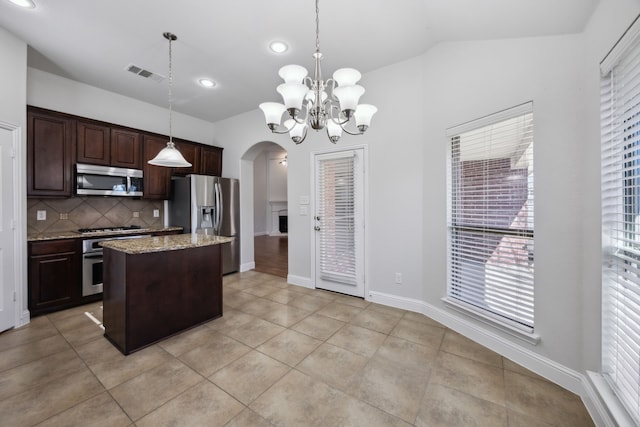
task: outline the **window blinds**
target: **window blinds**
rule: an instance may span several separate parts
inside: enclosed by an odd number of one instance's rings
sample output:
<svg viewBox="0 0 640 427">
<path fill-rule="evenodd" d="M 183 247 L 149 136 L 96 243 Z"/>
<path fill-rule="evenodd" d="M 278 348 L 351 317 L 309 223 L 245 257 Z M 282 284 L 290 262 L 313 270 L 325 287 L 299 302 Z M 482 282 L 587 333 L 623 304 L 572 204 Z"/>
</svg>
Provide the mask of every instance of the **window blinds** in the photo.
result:
<svg viewBox="0 0 640 427">
<path fill-rule="evenodd" d="M 602 357 L 603 375 L 636 423 L 640 424 L 640 25 L 637 20 L 601 65 L 603 75 L 601 80 L 602 210 L 603 264 L 602 272 L 603 312 Z"/>
<path fill-rule="evenodd" d="M 353 152 L 347 152 L 325 158 L 319 161 L 318 174 L 318 204 L 317 210 L 319 218 L 319 261 L 320 275 L 322 279 L 355 286 L 357 282 L 356 264 L 355 237 L 355 176 L 354 169 L 356 157 Z"/>
<path fill-rule="evenodd" d="M 533 123 L 532 104 L 530 103 L 448 130 L 450 144 L 448 219 L 449 241 L 448 259 L 449 263 L 448 299 L 458 301 L 487 317 L 529 333 L 533 333 L 534 319 L 534 228 Z"/>
</svg>

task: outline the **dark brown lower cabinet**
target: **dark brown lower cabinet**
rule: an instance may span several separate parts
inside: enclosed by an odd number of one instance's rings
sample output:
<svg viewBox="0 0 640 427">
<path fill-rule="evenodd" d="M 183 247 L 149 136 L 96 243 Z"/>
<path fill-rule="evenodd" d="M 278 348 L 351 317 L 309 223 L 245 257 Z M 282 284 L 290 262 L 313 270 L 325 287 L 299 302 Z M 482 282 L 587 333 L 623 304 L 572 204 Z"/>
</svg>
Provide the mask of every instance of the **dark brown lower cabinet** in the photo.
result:
<svg viewBox="0 0 640 427">
<path fill-rule="evenodd" d="M 221 316 L 222 312 L 222 245 L 212 245 L 185 249 L 137 254 L 130 254 L 110 248 L 104 248 L 103 324 L 105 328 L 105 337 L 125 355 L 185 330 Z"/>
<path fill-rule="evenodd" d="M 81 298 L 81 276 L 82 256 L 81 241 L 73 239 L 55 240 L 43 242 L 29 242 L 28 291 L 29 309 L 32 316 L 47 313 L 77 305 Z"/>
</svg>

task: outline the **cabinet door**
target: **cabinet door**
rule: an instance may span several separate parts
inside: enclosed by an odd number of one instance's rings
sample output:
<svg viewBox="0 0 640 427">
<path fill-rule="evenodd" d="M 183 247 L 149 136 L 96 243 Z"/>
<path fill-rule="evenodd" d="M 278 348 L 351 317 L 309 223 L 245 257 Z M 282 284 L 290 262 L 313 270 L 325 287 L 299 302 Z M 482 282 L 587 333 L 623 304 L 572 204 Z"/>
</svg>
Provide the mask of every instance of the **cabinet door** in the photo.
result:
<svg viewBox="0 0 640 427">
<path fill-rule="evenodd" d="M 79 241 L 69 240 L 70 241 L 33 242 L 29 244 L 29 270 L 28 281 L 29 309 L 33 315 L 53 311 L 71 306 L 78 303 L 81 297 L 81 275 L 82 261 Z"/>
<path fill-rule="evenodd" d="M 173 139 L 176 146 L 187 161 L 193 165 L 190 167 L 181 167 L 175 168 L 173 174 L 175 175 L 184 176 L 188 174 L 200 174 L 200 147 L 199 145 L 182 140 Z"/>
<path fill-rule="evenodd" d="M 141 152 L 140 136 L 138 132 L 116 128 L 111 128 L 111 166 L 138 169 L 142 169 L 141 158 Z"/>
<path fill-rule="evenodd" d="M 222 172 L 222 148 L 209 146 L 201 146 L 201 150 L 200 173 L 204 175 L 221 176 Z"/>
<path fill-rule="evenodd" d="M 169 199 L 170 193 L 170 181 L 173 168 L 150 165 L 147 162 L 155 157 L 166 145 L 168 138 L 149 135 L 144 135 L 143 142 L 143 166 L 144 184 L 143 199 Z"/>
<path fill-rule="evenodd" d="M 72 182 L 73 176 L 74 148 L 74 120 L 65 116 L 30 108 L 27 114 L 28 118 L 27 129 L 27 196 L 47 196 L 68 197 L 72 195 L 73 187 Z"/>
<path fill-rule="evenodd" d="M 110 128 L 107 126 L 86 122 L 78 121 L 76 125 L 77 155 L 77 162 L 100 165 L 109 166 L 110 162 Z"/>
</svg>

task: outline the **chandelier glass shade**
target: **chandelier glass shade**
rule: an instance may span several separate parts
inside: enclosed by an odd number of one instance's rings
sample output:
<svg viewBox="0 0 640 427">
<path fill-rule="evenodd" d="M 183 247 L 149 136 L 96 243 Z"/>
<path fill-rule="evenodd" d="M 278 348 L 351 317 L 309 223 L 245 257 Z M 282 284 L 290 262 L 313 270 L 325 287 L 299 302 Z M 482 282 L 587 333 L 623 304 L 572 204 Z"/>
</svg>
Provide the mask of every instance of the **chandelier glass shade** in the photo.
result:
<svg viewBox="0 0 640 427">
<path fill-rule="evenodd" d="M 279 76 L 285 81 L 277 87 L 277 92 L 282 96 L 283 102 L 265 102 L 258 105 L 264 114 L 267 126 L 273 133 L 283 134 L 287 132 L 295 144 L 299 144 L 304 141 L 309 127 L 317 131 L 325 128 L 330 142 L 336 143 L 344 132 L 353 135 L 363 134 L 370 125 L 372 117 L 378 109 L 371 104 L 358 104 L 366 89 L 357 84 L 361 77 L 361 73 L 353 68 L 344 68 L 336 70 L 331 78 L 325 81 L 322 77 L 321 66 L 322 54 L 319 48 L 319 15 L 318 0 L 316 0 L 316 50 L 314 54 L 314 77 L 308 76 L 308 72 L 304 67 L 297 65 L 287 65 L 279 69 Z M 281 121 L 286 111 L 285 122 Z M 351 131 L 346 127 L 351 125 Z"/>
<path fill-rule="evenodd" d="M 148 161 L 149 164 L 157 166 L 172 167 L 189 167 L 193 165 L 187 161 L 176 147 L 172 140 L 172 87 L 173 83 L 172 72 L 172 51 L 171 47 L 172 41 L 178 40 L 175 34 L 168 32 L 162 34 L 169 42 L 169 90 L 168 94 L 169 108 L 169 140 L 164 148 L 152 159 Z"/>
</svg>

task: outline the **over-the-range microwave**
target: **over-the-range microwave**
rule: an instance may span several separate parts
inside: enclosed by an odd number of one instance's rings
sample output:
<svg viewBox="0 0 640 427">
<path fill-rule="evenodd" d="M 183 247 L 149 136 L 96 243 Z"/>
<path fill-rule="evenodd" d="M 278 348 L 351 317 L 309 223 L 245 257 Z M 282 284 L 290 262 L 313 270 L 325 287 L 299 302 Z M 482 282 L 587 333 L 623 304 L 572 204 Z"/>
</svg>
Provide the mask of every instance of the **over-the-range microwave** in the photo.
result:
<svg viewBox="0 0 640 427">
<path fill-rule="evenodd" d="M 122 196 L 135 197 L 139 197 L 143 195 L 143 170 L 84 164 L 75 164 L 75 194 L 81 195 Z"/>
</svg>

